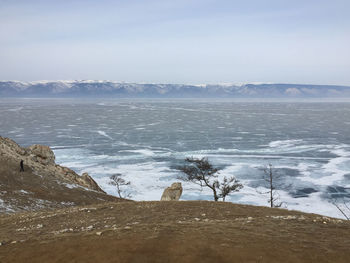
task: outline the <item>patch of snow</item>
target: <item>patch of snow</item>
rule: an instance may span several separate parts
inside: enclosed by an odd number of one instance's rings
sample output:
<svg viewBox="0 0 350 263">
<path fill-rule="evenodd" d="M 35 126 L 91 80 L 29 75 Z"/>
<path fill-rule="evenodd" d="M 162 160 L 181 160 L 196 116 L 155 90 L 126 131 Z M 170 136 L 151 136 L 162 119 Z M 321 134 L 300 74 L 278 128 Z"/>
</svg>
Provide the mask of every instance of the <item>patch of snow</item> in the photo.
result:
<svg viewBox="0 0 350 263">
<path fill-rule="evenodd" d="M 7 204 L 1 199 L 0 200 L 0 213 L 5 212 L 3 213 L 8 213 L 15 212 L 15 211 L 12 207 L 11 205 Z"/>
<path fill-rule="evenodd" d="M 31 194 L 31 192 L 26 191 L 22 189 L 22 190 L 17 191 L 18 193 L 27 194 Z"/>
</svg>

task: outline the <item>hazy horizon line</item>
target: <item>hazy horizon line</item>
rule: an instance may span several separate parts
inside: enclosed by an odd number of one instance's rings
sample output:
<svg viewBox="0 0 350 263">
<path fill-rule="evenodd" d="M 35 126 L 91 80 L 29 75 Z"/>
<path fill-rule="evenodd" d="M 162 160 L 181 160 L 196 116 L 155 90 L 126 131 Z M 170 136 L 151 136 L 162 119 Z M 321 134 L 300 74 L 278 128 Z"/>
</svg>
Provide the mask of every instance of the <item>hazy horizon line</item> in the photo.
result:
<svg viewBox="0 0 350 263">
<path fill-rule="evenodd" d="M 337 86 L 350 87 L 350 84 L 328 84 L 330 83 L 325 84 L 317 83 L 318 84 L 313 83 L 293 82 L 267 82 L 257 81 L 237 82 L 231 81 L 233 82 L 212 82 L 202 83 L 196 82 L 198 83 L 190 82 L 186 83 L 176 82 L 163 82 L 131 81 L 118 80 L 102 79 L 66 79 L 44 80 L 46 79 L 38 80 L 13 80 L 15 79 L 9 80 L 4 79 L 0 81 L 1 82 L 14 82 L 30 84 L 57 82 L 101 82 L 99 83 L 108 82 L 120 84 L 126 83 L 124 84 L 151 84 L 160 85 L 164 84 L 179 85 L 204 86 L 209 85 L 220 85 L 225 86 L 223 85 L 233 86 L 256 85 L 262 85 L 266 84 L 271 85 L 275 84 L 276 85 L 299 85 L 322 86 Z"/>
</svg>

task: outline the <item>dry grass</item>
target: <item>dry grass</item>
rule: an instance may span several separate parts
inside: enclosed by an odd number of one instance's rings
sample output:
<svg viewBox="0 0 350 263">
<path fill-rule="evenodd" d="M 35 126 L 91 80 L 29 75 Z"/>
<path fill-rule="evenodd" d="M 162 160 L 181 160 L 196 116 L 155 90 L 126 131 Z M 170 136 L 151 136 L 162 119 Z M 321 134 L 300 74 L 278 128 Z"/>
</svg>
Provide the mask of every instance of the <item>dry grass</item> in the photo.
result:
<svg viewBox="0 0 350 263">
<path fill-rule="evenodd" d="M 350 222 L 321 216 L 279 209 L 199 201 L 187 202 L 112 202 L 83 207 L 75 207 L 46 212 L 24 213 L 0 217 L 0 236 L 5 244 L 0 247 L 0 262 L 7 262 L 350 262 Z"/>
</svg>

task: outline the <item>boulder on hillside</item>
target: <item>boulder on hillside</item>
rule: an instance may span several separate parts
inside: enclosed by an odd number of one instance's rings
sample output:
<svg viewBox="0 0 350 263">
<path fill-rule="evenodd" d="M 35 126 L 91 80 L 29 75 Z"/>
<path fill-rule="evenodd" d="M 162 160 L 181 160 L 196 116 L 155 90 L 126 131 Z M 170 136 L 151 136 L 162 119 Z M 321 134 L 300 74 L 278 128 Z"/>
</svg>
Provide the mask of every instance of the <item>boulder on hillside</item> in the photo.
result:
<svg viewBox="0 0 350 263">
<path fill-rule="evenodd" d="M 86 187 L 93 190 L 101 192 L 104 192 L 99 186 L 91 177 L 88 173 L 83 173 L 81 177 L 82 179 L 81 185 L 86 184 Z"/>
<path fill-rule="evenodd" d="M 180 182 L 175 182 L 177 183 L 174 183 L 169 187 L 166 188 L 163 193 L 161 199 L 161 201 L 178 201 L 180 198 L 183 190 L 182 186 Z"/>
</svg>

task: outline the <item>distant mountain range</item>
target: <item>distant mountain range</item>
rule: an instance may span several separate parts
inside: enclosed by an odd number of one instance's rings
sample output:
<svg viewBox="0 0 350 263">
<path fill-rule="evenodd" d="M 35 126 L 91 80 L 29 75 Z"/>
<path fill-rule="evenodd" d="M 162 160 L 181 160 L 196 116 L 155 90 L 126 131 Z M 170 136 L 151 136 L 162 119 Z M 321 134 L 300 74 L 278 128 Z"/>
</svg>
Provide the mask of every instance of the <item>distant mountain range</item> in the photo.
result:
<svg viewBox="0 0 350 263">
<path fill-rule="evenodd" d="M 122 83 L 124 82 L 102 81 L 82 80 L 80 81 L 40 81 L 30 82 L 8 81 L 0 81 L 0 97 L 18 97 L 37 98 L 41 97 L 58 98 L 90 97 L 127 98 L 226 98 L 350 98 L 350 87 L 346 86 L 324 85 L 283 84 L 244 84 L 240 85 L 234 84 L 211 84 L 205 85 L 165 84 Z"/>
</svg>

